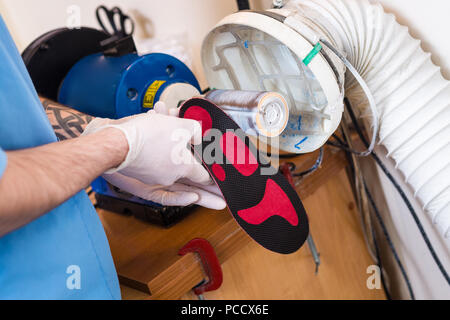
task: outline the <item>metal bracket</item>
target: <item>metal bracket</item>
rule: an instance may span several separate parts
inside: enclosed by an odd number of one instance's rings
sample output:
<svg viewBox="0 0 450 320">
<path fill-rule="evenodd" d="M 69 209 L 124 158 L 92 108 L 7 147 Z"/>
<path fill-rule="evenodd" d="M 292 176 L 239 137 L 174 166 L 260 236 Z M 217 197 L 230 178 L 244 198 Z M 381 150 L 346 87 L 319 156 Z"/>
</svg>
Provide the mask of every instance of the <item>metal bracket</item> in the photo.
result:
<svg viewBox="0 0 450 320">
<path fill-rule="evenodd" d="M 214 249 L 210 243 L 205 239 L 200 238 L 196 238 L 187 243 L 184 247 L 179 250 L 178 254 L 182 256 L 188 253 L 194 253 L 198 254 L 200 258 L 205 272 L 209 280 L 201 283 L 193 289 L 194 293 L 202 299 L 201 295 L 205 292 L 213 291 L 219 289 L 223 281 L 223 276 L 221 266 Z"/>
</svg>

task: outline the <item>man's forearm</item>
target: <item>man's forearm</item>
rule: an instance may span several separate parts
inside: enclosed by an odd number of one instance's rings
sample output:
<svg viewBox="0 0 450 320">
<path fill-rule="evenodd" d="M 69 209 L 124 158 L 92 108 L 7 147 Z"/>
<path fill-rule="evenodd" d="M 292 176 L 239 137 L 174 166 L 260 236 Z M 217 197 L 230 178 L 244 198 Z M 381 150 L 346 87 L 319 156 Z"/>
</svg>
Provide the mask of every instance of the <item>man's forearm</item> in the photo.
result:
<svg viewBox="0 0 450 320">
<path fill-rule="evenodd" d="M 116 167 L 123 162 L 128 151 L 128 144 L 126 138 L 119 129 L 109 128 L 88 136 L 51 144 L 36 148 L 18 151 L 7 152 L 8 160 L 7 167 L 0 181 L 0 237 L 30 222 L 64 202 L 87 186 L 97 177 L 109 169 Z"/>
<path fill-rule="evenodd" d="M 43 97 L 40 97 L 41 102 L 55 133 L 60 141 L 76 138 L 82 134 L 85 128 L 94 118 L 88 115 Z"/>
</svg>

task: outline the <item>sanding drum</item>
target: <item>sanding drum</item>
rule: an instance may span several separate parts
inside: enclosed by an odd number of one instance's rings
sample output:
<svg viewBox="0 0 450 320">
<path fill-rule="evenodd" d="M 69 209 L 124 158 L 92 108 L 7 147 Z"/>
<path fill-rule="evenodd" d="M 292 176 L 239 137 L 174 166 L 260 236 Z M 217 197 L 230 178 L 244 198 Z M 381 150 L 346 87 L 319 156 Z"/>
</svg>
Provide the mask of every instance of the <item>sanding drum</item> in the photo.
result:
<svg viewBox="0 0 450 320">
<path fill-rule="evenodd" d="M 225 90 L 212 90 L 205 95 L 206 99 L 214 103 L 230 116 L 247 134 L 254 135 L 262 135 L 268 137 L 277 137 L 283 132 L 287 125 L 289 116 L 289 110 L 287 102 L 283 96 L 274 92 L 247 91 Z"/>
</svg>

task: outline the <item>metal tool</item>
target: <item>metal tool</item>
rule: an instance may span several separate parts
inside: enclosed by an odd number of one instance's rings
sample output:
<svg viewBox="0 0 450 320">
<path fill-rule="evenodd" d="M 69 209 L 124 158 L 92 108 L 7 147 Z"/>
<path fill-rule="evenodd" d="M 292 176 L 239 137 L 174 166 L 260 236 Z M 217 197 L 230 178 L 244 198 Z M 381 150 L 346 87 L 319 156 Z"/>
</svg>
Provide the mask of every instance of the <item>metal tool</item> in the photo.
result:
<svg viewBox="0 0 450 320">
<path fill-rule="evenodd" d="M 111 9 L 111 10 L 102 5 L 96 9 L 96 14 L 97 20 L 104 32 L 112 36 L 124 37 L 133 35 L 135 29 L 135 25 L 133 20 L 127 15 L 123 13 L 119 7 L 115 7 Z M 107 28 L 105 22 L 102 17 L 102 15 L 106 17 L 107 21 L 112 29 L 112 32 Z M 132 28 L 127 32 L 127 24 Z M 116 23 L 119 22 L 119 25 Z"/>
<path fill-rule="evenodd" d="M 321 263 L 320 256 L 320 254 L 317 249 L 315 243 L 311 234 L 310 234 L 308 238 L 307 239 L 308 246 L 312 255 L 316 266 L 315 270 L 315 274 L 317 275 L 319 270 L 319 267 Z"/>
</svg>

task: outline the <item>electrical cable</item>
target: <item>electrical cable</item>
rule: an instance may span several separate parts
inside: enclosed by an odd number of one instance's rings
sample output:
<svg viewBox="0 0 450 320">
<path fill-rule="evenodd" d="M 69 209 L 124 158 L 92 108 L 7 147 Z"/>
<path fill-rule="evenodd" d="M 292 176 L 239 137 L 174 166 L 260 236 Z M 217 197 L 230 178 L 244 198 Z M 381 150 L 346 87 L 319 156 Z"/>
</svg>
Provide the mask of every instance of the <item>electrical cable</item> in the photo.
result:
<svg viewBox="0 0 450 320">
<path fill-rule="evenodd" d="M 210 91 L 213 90 L 209 87 L 208 87 L 200 92 L 202 93 L 200 94 L 204 95 Z"/>
<path fill-rule="evenodd" d="M 293 158 L 304 155 L 305 154 L 298 153 L 300 154 L 295 154 L 290 153 L 286 154 L 278 154 L 277 156 L 280 158 Z M 269 158 L 272 154 L 268 153 Z"/>
<path fill-rule="evenodd" d="M 400 186 L 382 162 L 380 158 L 376 154 L 372 152 L 371 155 L 386 176 L 391 182 L 396 189 L 399 194 L 410 212 L 418 228 L 420 233 L 434 260 L 440 271 L 446 280 L 449 285 L 450 283 L 450 278 L 447 272 L 443 266 L 432 245 L 412 205 L 404 192 Z M 363 143 L 367 148 L 368 143 L 362 132 L 362 131 L 357 121 L 351 105 L 348 99 L 344 99 L 344 101 L 357 133 Z"/>
<path fill-rule="evenodd" d="M 369 234 L 371 234 L 373 225 L 371 221 L 370 211 L 369 206 L 368 200 L 362 187 L 362 182 L 363 178 L 360 167 L 355 155 L 348 152 L 345 152 L 350 165 L 351 175 L 354 179 L 354 184 L 353 186 L 355 195 L 355 199 L 358 205 L 358 209 L 360 216 L 360 221 L 365 243 L 366 243 L 370 255 L 374 261 L 378 261 L 376 255 L 372 238 L 369 238 Z"/>
<path fill-rule="evenodd" d="M 345 144 L 341 138 L 334 133 L 333 132 L 332 137 L 335 138 L 341 145 L 345 145 Z"/>
<path fill-rule="evenodd" d="M 328 145 L 342 149 L 350 153 L 360 156 L 360 151 L 353 149 L 348 146 L 348 144 L 344 143 L 341 138 L 340 138 L 335 134 L 334 134 L 331 136 L 339 142 L 337 143 L 335 143 L 331 141 L 327 141 L 326 144 Z"/>
<path fill-rule="evenodd" d="M 382 219 L 378 209 L 370 193 L 367 188 L 364 178 L 361 174 L 357 175 L 356 172 L 357 165 L 355 155 L 352 155 L 351 152 L 347 151 L 351 170 L 355 178 L 355 188 L 358 189 L 358 179 L 363 187 L 360 191 L 364 193 L 369 203 L 377 214 L 377 218 L 389 245 L 390 249 L 397 258 L 396 261 L 402 271 L 404 271 L 403 266 L 398 258 L 395 248 L 391 240 L 388 232 Z M 366 209 L 369 210 L 368 221 L 362 220 L 362 225 L 363 231 L 369 251 L 371 251 L 371 247 L 368 241 L 366 232 L 369 232 L 364 227 L 365 223 L 369 223 L 370 232 L 375 252 L 373 257 L 380 269 L 381 275 L 380 273 L 381 280 L 387 299 L 392 300 L 391 295 L 387 287 L 386 280 L 384 276 L 383 267 L 379 246 L 376 237 L 374 226 L 370 221 L 371 220 L 370 209 Z M 337 135 L 333 134 L 333 137 L 338 140 L 340 144 L 350 147 L 344 131 L 343 129 L 345 142 L 338 137 Z M 409 279 L 405 271 L 401 273 L 409 289 L 411 288 Z M 413 300 L 414 296 L 412 289 L 408 291 Z M 363 200 L 362 195 L 359 196 L 358 202 Z M 363 215 L 361 213 L 361 219 L 363 219 Z M 363 210 L 361 206 L 359 210 Z"/>
<path fill-rule="evenodd" d="M 306 175 L 310 174 L 314 172 L 318 169 L 319 169 L 323 161 L 324 150 L 323 146 L 320 150 L 318 157 L 314 165 L 310 168 L 302 172 L 298 173 L 293 173 L 292 176 L 295 177 L 302 177 Z M 295 171 L 295 168 L 294 169 Z"/>
<path fill-rule="evenodd" d="M 244 10 L 249 10 L 250 8 L 249 1 L 247 0 L 237 0 L 237 4 L 238 8 L 239 11 Z"/>
<path fill-rule="evenodd" d="M 407 285 L 411 300 L 415 300 L 415 296 L 408 276 L 395 248 L 382 218 L 380 213 L 370 192 L 369 191 L 365 181 L 363 181 L 364 187 L 366 193 L 370 203 L 374 211 L 376 217 L 381 227 L 383 233 L 387 241 L 391 251 L 398 266 Z M 378 248 L 375 249 L 378 251 Z"/>
<path fill-rule="evenodd" d="M 375 146 L 378 135 L 379 129 L 379 120 L 378 113 L 375 100 L 371 92 L 363 78 L 359 74 L 358 72 L 348 60 L 335 48 L 325 39 L 321 38 L 320 41 L 327 47 L 344 63 L 347 68 L 352 74 L 360 85 L 364 92 L 368 100 L 370 108 L 372 113 L 373 119 L 373 132 L 371 142 L 366 151 L 356 153 L 361 156 L 367 156 L 371 154 Z"/>
<path fill-rule="evenodd" d="M 324 150 L 323 147 L 322 147 L 319 152 L 318 158 L 317 159 L 314 165 L 310 168 L 302 172 L 297 173 L 293 173 L 296 169 L 296 165 L 292 162 L 287 162 L 290 166 L 290 170 L 292 173 L 292 177 L 303 177 L 314 172 L 319 169 L 323 161 Z M 300 155 L 302 154 L 297 154 Z"/>
<path fill-rule="evenodd" d="M 383 266 L 381 258 L 379 246 L 376 239 L 375 230 L 374 231 L 372 227 L 371 232 L 373 241 L 375 249 L 375 251 L 377 262 L 377 266 L 379 267 L 380 271 L 380 276 L 381 280 L 386 296 L 387 300 L 392 300 L 391 294 L 390 293 L 387 287 L 386 280 L 384 276 L 383 270 Z"/>
</svg>

